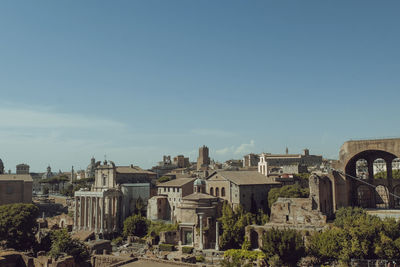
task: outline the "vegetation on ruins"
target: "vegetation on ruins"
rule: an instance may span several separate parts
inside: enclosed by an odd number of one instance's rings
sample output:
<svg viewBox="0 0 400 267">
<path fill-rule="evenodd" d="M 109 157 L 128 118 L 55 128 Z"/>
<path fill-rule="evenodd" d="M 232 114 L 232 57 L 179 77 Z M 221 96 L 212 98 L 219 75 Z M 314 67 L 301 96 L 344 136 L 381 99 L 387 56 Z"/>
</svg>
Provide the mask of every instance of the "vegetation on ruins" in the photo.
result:
<svg viewBox="0 0 400 267">
<path fill-rule="evenodd" d="M 169 176 L 163 176 L 157 179 L 158 184 L 159 183 L 163 183 L 171 180 L 173 179 Z"/>
<path fill-rule="evenodd" d="M 331 228 L 323 232 L 312 235 L 310 239 L 309 253 L 324 261 L 338 260 L 344 262 L 348 262 L 351 258 L 364 259 L 392 259 L 397 258 L 400 253 L 400 222 L 396 222 L 396 220 L 392 218 L 381 219 L 376 216 L 369 215 L 360 208 L 343 208 L 338 210 L 334 224 Z"/>
<path fill-rule="evenodd" d="M 261 248 L 267 258 L 271 258 L 276 255 L 283 263 L 291 265 L 295 264 L 305 253 L 305 248 L 301 233 L 295 230 L 287 229 L 282 230 L 273 228 L 266 231 L 263 236 L 263 245 Z"/>
<path fill-rule="evenodd" d="M 305 198 L 309 196 L 309 189 L 307 188 L 303 188 L 299 185 L 297 184 L 293 184 L 295 185 L 286 185 L 280 188 L 273 188 L 269 191 L 268 196 L 268 200 L 269 208 L 271 208 L 273 203 L 276 202 L 279 197 L 286 198 Z"/>
<path fill-rule="evenodd" d="M 255 215 L 244 211 L 243 207 L 239 206 L 234 211 L 231 206 L 226 202 L 224 202 L 222 210 L 222 215 L 219 219 L 221 223 L 222 228 L 221 243 L 221 248 L 226 249 L 240 248 L 244 242 L 245 228 L 248 225 L 255 224 Z"/>
<path fill-rule="evenodd" d="M 0 206 L 0 240 L 2 246 L 9 248 L 13 248 L 17 250 L 28 250 L 32 248 L 35 243 L 36 223 L 36 219 L 39 213 L 39 209 L 35 205 L 31 204 L 25 204 L 19 203 L 17 204 L 12 204 L 4 205 Z"/>
<path fill-rule="evenodd" d="M 135 214 L 125 219 L 124 224 L 123 230 L 123 234 L 125 237 L 132 236 L 144 237 L 147 233 L 149 223 L 147 219 L 139 214 Z"/>
<path fill-rule="evenodd" d="M 62 230 L 57 230 L 51 233 L 51 238 L 52 242 L 51 249 L 49 253 L 51 257 L 56 259 L 64 254 L 68 255 L 73 256 L 76 262 L 82 262 L 89 258 L 89 253 L 87 248 L 84 243 L 77 239 L 73 239 L 67 231 L 66 229 L 60 229 Z"/>
<path fill-rule="evenodd" d="M 45 184 L 49 184 L 52 190 L 53 191 L 58 191 L 59 186 L 60 182 L 63 186 L 63 188 L 66 181 L 67 183 L 70 179 L 65 175 L 58 175 L 60 176 L 56 176 L 49 178 L 47 178 L 40 180 L 40 183 Z"/>
<path fill-rule="evenodd" d="M 178 229 L 178 224 L 172 224 L 161 221 L 150 221 L 149 224 L 148 229 L 147 236 L 155 237 L 160 235 L 160 232 L 167 231 L 174 231 Z"/>
<path fill-rule="evenodd" d="M 140 197 L 136 200 L 135 205 L 134 215 L 135 214 L 139 214 L 137 215 L 145 216 L 146 214 L 146 206 L 142 198 L 139 196 Z"/>
</svg>

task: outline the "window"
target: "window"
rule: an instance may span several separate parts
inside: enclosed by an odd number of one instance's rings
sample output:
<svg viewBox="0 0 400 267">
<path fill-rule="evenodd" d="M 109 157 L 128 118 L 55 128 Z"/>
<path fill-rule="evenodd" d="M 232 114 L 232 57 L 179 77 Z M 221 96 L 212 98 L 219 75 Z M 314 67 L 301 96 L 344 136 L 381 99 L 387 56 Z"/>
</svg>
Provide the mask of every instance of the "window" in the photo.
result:
<svg viewBox="0 0 400 267">
<path fill-rule="evenodd" d="M 210 189 L 210 195 L 214 195 L 214 188 L 212 186 Z"/>
<path fill-rule="evenodd" d="M 215 192 L 215 196 L 217 196 L 218 198 L 219 194 L 219 189 L 220 188 L 216 187 Z"/>
<path fill-rule="evenodd" d="M 168 192 L 170 192 L 170 188 L 168 188 Z"/>
<path fill-rule="evenodd" d="M 6 193 L 8 194 L 12 194 L 14 191 L 12 186 L 10 185 L 8 185 L 6 189 Z"/>
<path fill-rule="evenodd" d="M 224 186 L 221 190 L 221 196 L 224 197 L 225 195 L 225 190 Z"/>
<path fill-rule="evenodd" d="M 166 188 L 164 188 L 164 192 L 166 192 Z"/>
<path fill-rule="evenodd" d="M 175 192 L 175 188 L 171 188 L 173 189 L 173 192 Z"/>
<path fill-rule="evenodd" d="M 103 177 L 103 186 L 106 186 L 107 180 L 106 182 L 107 178 L 106 175 L 103 174 L 102 179 Z"/>
</svg>

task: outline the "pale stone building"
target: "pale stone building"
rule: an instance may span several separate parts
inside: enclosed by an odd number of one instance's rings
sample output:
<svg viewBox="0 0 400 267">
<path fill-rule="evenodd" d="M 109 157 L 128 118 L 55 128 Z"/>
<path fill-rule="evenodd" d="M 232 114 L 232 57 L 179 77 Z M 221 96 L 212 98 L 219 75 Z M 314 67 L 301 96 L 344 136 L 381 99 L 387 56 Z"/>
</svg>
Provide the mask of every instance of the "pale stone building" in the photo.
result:
<svg viewBox="0 0 400 267">
<path fill-rule="evenodd" d="M 31 176 L 28 174 L 0 174 L 0 205 L 18 203 L 32 203 L 32 185 L 33 181 Z"/>
<path fill-rule="evenodd" d="M 206 181 L 207 185 L 206 192 L 211 195 L 225 200 L 233 206 L 231 207 L 236 207 L 240 205 L 247 211 L 256 212 L 260 209 L 265 210 L 268 206 L 268 193 L 271 188 L 276 187 L 281 187 L 280 183 L 274 181 L 255 171 L 216 171 L 209 176 Z"/>
<path fill-rule="evenodd" d="M 282 173 L 289 173 L 287 172 L 298 174 L 296 173 L 307 172 L 307 168 L 310 167 L 320 166 L 322 163 L 322 155 L 310 155 L 308 149 L 304 149 L 304 154 L 288 154 L 288 149 L 286 154 L 278 154 L 262 153 L 259 158 L 258 168 L 258 172 L 267 176 L 269 175 L 272 169 L 280 169 L 279 172 Z"/>
<path fill-rule="evenodd" d="M 122 166 L 118 167 L 111 161 L 104 161 L 103 164 L 96 164 L 95 175 L 95 180 L 91 190 L 88 189 L 75 192 L 75 203 L 74 226 L 74 230 L 88 230 L 103 234 L 107 234 L 115 232 L 121 228 L 123 220 L 133 212 L 134 204 L 139 197 L 146 203 L 150 195 L 150 183 L 153 175 L 149 175 L 148 171 L 141 172 L 139 167 L 133 166 Z"/>
<path fill-rule="evenodd" d="M 157 193 L 158 195 L 149 200 L 148 211 L 148 218 L 151 220 L 155 220 L 159 219 L 168 220 L 175 222 L 176 220 L 176 209 L 178 204 L 181 203 L 183 197 L 193 193 L 193 183 L 196 178 L 178 178 L 167 182 L 162 183 L 157 185 Z"/>
<path fill-rule="evenodd" d="M 222 202 L 218 197 L 212 196 L 206 193 L 206 184 L 205 180 L 199 178 L 194 181 L 194 193 L 183 197 L 182 202 L 177 207 L 177 220 L 179 223 L 179 244 L 185 246 L 192 246 L 198 249 L 219 249 L 218 238 L 218 224 L 217 220 L 221 215 Z"/>
</svg>

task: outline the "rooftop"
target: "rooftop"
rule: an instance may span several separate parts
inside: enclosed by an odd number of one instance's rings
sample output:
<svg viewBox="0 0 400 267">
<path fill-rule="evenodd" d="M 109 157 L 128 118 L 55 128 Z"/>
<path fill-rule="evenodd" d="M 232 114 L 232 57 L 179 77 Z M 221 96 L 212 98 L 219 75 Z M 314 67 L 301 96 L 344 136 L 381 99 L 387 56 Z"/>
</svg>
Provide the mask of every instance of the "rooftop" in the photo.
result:
<svg viewBox="0 0 400 267">
<path fill-rule="evenodd" d="M 161 187 L 180 187 L 188 183 L 192 182 L 197 178 L 179 178 L 172 180 L 162 183 L 161 183 L 156 186 Z"/>
<path fill-rule="evenodd" d="M 269 179 L 264 175 L 256 171 L 217 171 L 218 174 L 234 183 L 238 185 L 247 185 L 268 184 L 279 184 Z"/>
<path fill-rule="evenodd" d="M 137 166 L 117 166 L 116 168 L 116 172 L 119 173 L 140 173 L 153 174 L 155 175 L 156 173 L 149 171 L 143 169 Z"/>
<path fill-rule="evenodd" d="M 31 176 L 32 175 L 26 174 L 3 174 L 1 175 L 0 176 L 0 181 L 18 180 L 22 180 L 28 182 L 32 182 L 33 180 Z"/>
<path fill-rule="evenodd" d="M 184 200 L 192 200 L 209 199 L 217 199 L 217 197 L 212 196 L 208 194 L 200 193 L 196 192 L 194 193 L 193 193 L 182 198 Z"/>
</svg>

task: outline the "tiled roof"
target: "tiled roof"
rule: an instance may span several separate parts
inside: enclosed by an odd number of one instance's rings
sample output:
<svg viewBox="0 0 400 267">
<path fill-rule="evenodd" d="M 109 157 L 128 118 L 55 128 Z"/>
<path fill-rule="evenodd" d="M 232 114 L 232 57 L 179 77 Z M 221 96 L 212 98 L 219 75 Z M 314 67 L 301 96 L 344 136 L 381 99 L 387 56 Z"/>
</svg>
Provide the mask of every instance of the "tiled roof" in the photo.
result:
<svg viewBox="0 0 400 267">
<path fill-rule="evenodd" d="M 182 198 L 184 200 L 192 200 L 209 199 L 217 199 L 217 197 L 212 196 L 208 194 L 200 193 L 196 192 L 194 193 L 193 193 Z"/>
<path fill-rule="evenodd" d="M 161 187 L 180 187 L 186 184 L 194 181 L 196 179 L 194 178 L 178 178 L 162 183 L 161 183 L 156 186 Z"/>
<path fill-rule="evenodd" d="M 277 184 L 277 182 L 275 182 L 268 178 L 264 175 L 256 171 L 217 171 L 217 173 L 226 179 L 238 185 L 248 185 L 269 184 Z"/>
<path fill-rule="evenodd" d="M 139 168 L 141 167 L 135 166 L 117 166 L 116 168 L 116 172 L 121 173 L 140 173 L 153 174 L 155 175 L 156 173 Z"/>
</svg>

